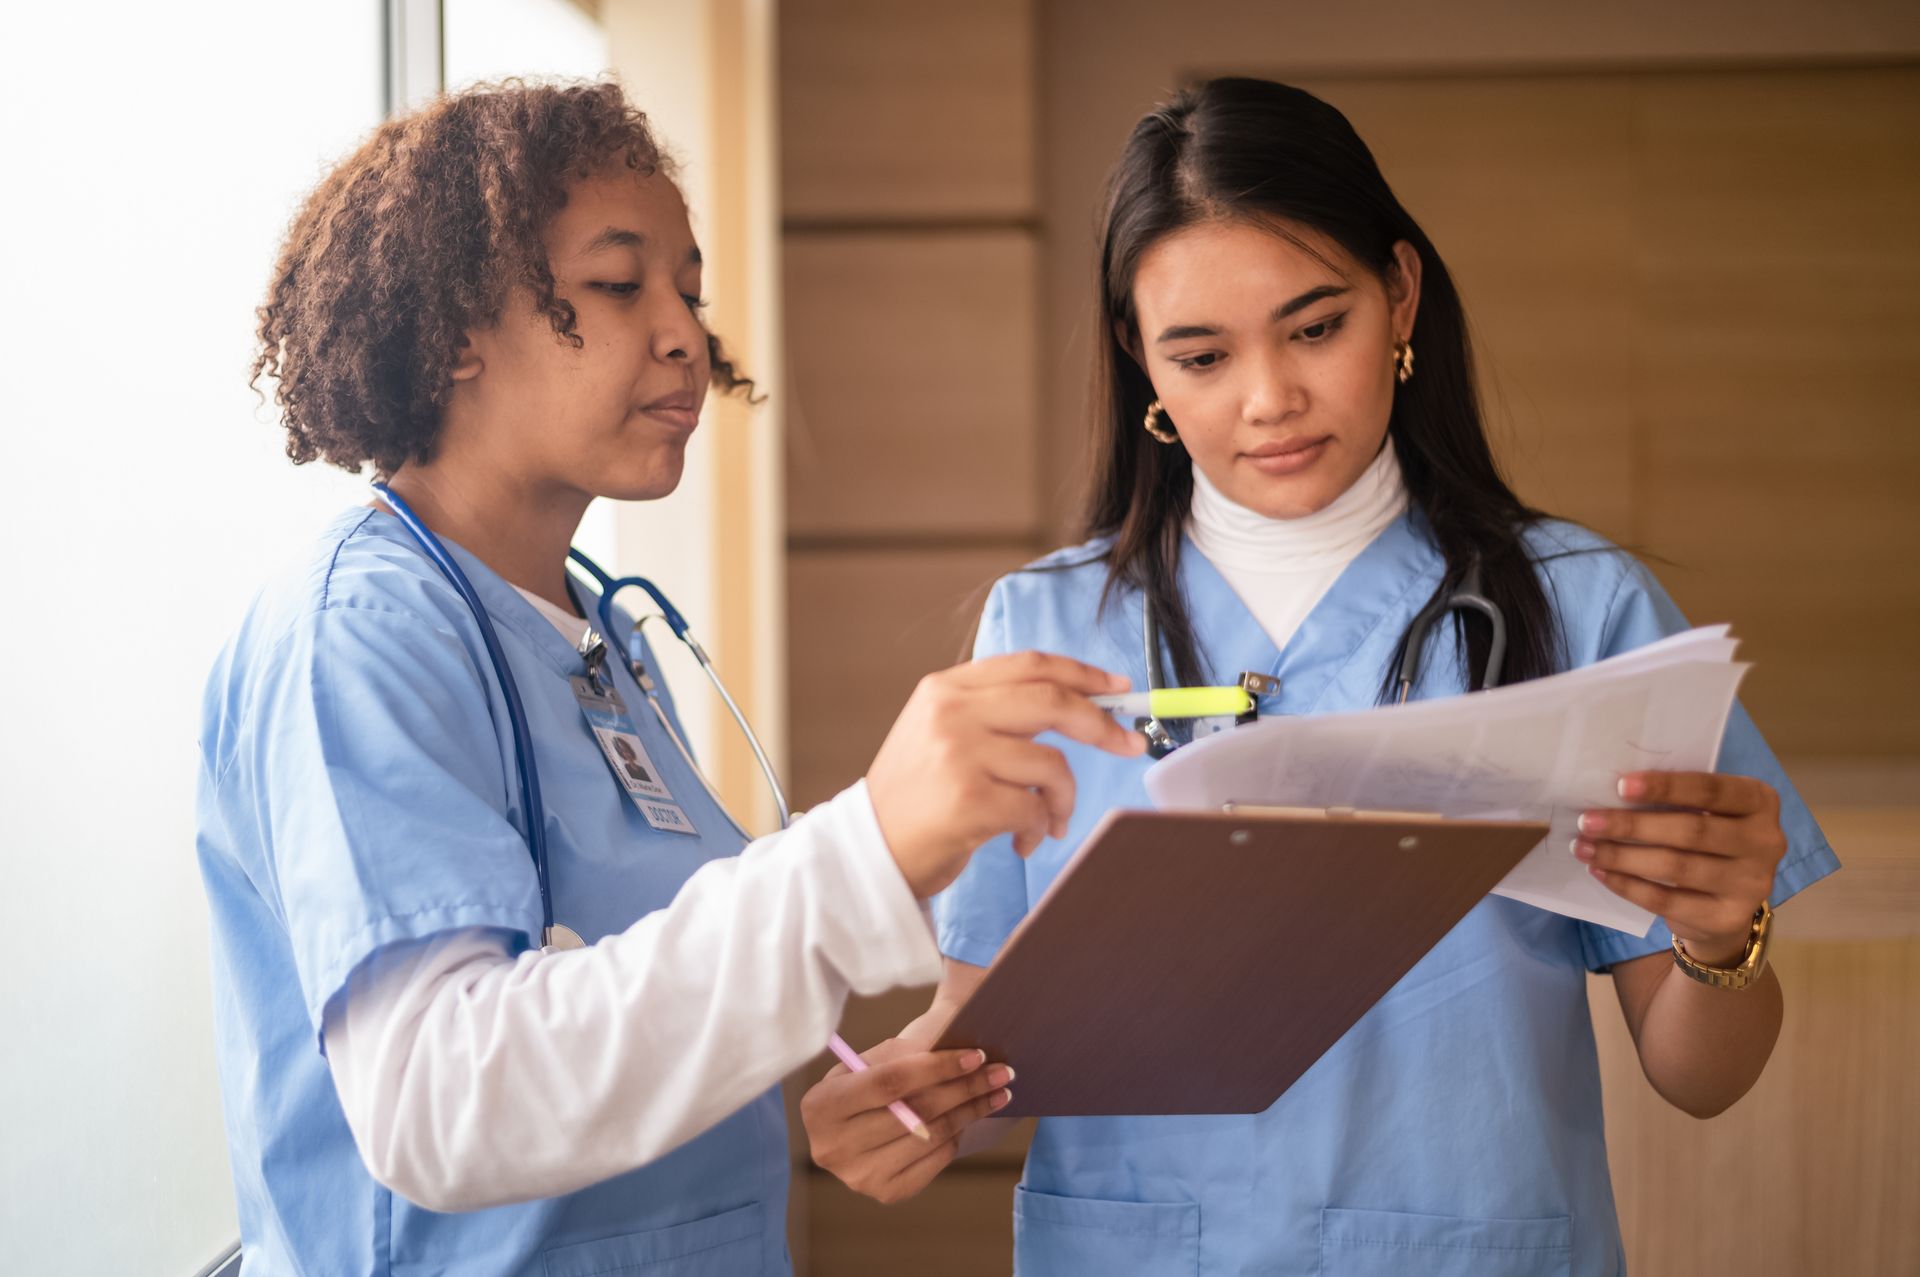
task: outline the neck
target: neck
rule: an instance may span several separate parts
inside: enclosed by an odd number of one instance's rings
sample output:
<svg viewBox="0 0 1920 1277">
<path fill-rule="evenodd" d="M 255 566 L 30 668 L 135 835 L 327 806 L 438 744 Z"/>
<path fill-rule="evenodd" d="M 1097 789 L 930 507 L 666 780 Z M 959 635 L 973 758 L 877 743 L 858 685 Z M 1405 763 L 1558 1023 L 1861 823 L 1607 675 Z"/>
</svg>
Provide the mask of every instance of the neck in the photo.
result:
<svg viewBox="0 0 1920 1277">
<path fill-rule="evenodd" d="M 1264 572 L 1316 571 L 1329 563 L 1345 564 L 1407 508 L 1407 495 L 1391 445 L 1384 447 L 1356 482 L 1325 508 L 1313 514 L 1293 519 L 1272 519 L 1232 502 L 1196 468 L 1188 530 L 1197 547 L 1214 564 Z"/>
<path fill-rule="evenodd" d="M 496 470 L 456 465 L 451 458 L 437 458 L 431 463 L 404 466 L 389 479 L 388 486 L 410 505 L 431 530 L 465 548 L 503 579 L 572 613 L 577 610 L 566 585 L 566 556 L 591 496 L 564 486 L 519 481 Z"/>
</svg>

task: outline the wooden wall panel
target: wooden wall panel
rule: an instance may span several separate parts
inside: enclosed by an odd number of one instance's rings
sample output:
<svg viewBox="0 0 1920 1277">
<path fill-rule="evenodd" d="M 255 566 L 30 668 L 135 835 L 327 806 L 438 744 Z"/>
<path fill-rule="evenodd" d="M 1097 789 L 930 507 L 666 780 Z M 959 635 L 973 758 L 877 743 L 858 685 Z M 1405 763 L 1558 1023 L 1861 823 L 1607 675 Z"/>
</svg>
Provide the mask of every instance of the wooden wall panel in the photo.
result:
<svg viewBox="0 0 1920 1277">
<path fill-rule="evenodd" d="M 791 695 L 793 799 L 797 808 L 819 802 L 862 776 L 891 724 L 922 675 L 960 660 L 992 580 L 1031 558 L 1024 548 L 935 550 L 899 549 L 796 551 L 789 558 L 789 631 L 792 666 Z"/>
<path fill-rule="evenodd" d="M 786 238 L 787 341 L 791 371 L 787 421 L 789 536 L 1031 534 L 1038 520 L 1036 249 L 1024 231 L 944 232 L 789 233 Z"/>
<path fill-rule="evenodd" d="M 1867 1274 L 1920 1272 L 1920 1227 L 1913 1214 L 1920 1197 L 1920 1091 L 1911 1084 L 1920 1047 L 1920 806 L 1829 804 L 1821 791 L 1847 784 L 1830 772 L 1809 777 L 1806 793 L 1844 868 L 1780 908 L 1773 962 L 1787 1005 L 1782 1035 L 1756 1088 L 1726 1113 L 1702 1123 L 1665 1104 L 1645 1082 L 1609 979 L 1593 978 L 1590 993 L 1603 1076 L 1611 1170 L 1632 1272 L 1735 1271 L 1754 1274 Z"/>
<path fill-rule="evenodd" d="M 1534 80 L 1338 80 L 1304 85 L 1340 108 L 1368 142 L 1396 193 L 1441 252 L 1466 305 L 1490 430 L 1499 456 L 1524 499 L 1623 539 L 1633 536 L 1632 451 L 1633 279 L 1623 267 L 1633 251 L 1631 84 L 1621 77 L 1566 77 Z"/>
<path fill-rule="evenodd" d="M 780 0 L 780 29 L 783 199 L 789 219 L 932 220 L 1028 217 L 1034 205 L 1034 25 L 1032 0 L 970 0 L 963 4 L 896 3 L 892 0 Z"/>
<path fill-rule="evenodd" d="M 1913 661 L 1920 615 L 1920 235 L 1920 69 L 1647 77 L 1638 86 L 1635 130 L 1641 151 L 1636 240 L 1641 287 L 1639 389 L 1645 541 L 1675 564 L 1665 575 L 1681 604 L 1702 620 L 1733 619 L 1758 664 L 1744 694 L 1778 750 L 1797 753 L 1920 754 L 1920 664 Z"/>
<path fill-rule="evenodd" d="M 1894 939 L 1920 934 L 1920 788 L 1910 792 L 1910 805 L 1815 810 L 1824 832 L 1843 860 L 1843 871 L 1809 888 L 1779 913 L 1777 924 L 1780 936 L 1797 940 L 1847 942 Z M 1915 990 L 1904 1003 L 1906 1013 L 1920 1018 L 1920 990 Z"/>
<path fill-rule="evenodd" d="M 1036 201 L 1036 0 L 981 0 L 961 5 L 898 4 L 887 0 L 781 0 L 779 7 L 787 356 L 790 754 L 797 802 L 816 802 L 861 774 L 920 676 L 959 660 L 991 579 L 1041 553 Z M 856 1199 L 829 1177 L 812 1170 L 796 1123 L 791 1245 L 800 1276 L 891 1271 L 977 1273 L 1009 1267 L 1011 1177 L 1005 1158 L 940 1182 L 909 1206 L 888 1211 Z M 927 1005 L 929 989 L 852 1002 L 842 1029 L 861 1048 L 888 1037 Z M 789 1103 L 825 1070 L 821 1058 L 789 1079 Z"/>
<path fill-rule="evenodd" d="M 1912 1084 L 1920 1033 L 1920 937 L 1858 943 L 1812 943 L 1783 939 L 1776 946 L 1776 966 L 1788 1004 L 1782 1037 L 1757 1087 L 1726 1113 L 1703 1124 L 1655 1096 L 1641 1072 L 1609 981 L 1594 979 L 1592 994 L 1607 1100 L 1607 1137 L 1630 1272 L 1871 1275 L 1920 1272 L 1920 1227 L 1913 1222 L 1920 1197 L 1920 1093 Z"/>
</svg>

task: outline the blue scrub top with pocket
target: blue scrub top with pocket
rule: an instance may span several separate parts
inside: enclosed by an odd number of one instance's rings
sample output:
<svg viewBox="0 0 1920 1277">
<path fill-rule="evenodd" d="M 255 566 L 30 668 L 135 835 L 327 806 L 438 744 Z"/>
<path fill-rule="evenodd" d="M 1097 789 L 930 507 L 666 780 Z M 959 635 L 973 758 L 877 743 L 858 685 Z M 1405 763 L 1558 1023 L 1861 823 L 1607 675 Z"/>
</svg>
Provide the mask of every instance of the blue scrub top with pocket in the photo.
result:
<svg viewBox="0 0 1920 1277">
<path fill-rule="evenodd" d="M 263 590 L 213 669 L 203 703 L 198 851 L 211 911 L 218 1062 L 248 1274 L 539 1274 L 550 1277 L 639 1272 L 666 1277 L 734 1277 L 791 1272 L 785 1244 L 788 1161 L 785 1115 L 777 1088 L 657 1162 L 565 1197 L 460 1214 L 429 1212 L 375 1183 L 357 1153 L 323 1056 L 324 1011 L 354 969 L 382 948 L 455 928 L 497 928 L 515 953 L 538 941 L 542 906 L 526 840 L 505 705 L 472 613 L 394 518 L 365 508 L 344 513 L 302 559 Z M 740 852 L 744 843 L 670 742 L 620 662 L 610 662 L 636 731 L 698 836 L 652 829 L 615 781 L 568 682 L 585 664 L 556 628 L 508 584 L 458 546 L 449 546 L 488 610 L 525 704 L 545 801 L 554 915 L 590 943 L 664 906 L 703 863 Z"/>
<path fill-rule="evenodd" d="M 1587 973 L 1670 946 L 1664 923 L 1643 938 L 1488 896 L 1269 1110 L 1246 1116 L 1041 1119 L 1014 1202 L 1015 1271 L 1023 1277 L 1189 1277 L 1252 1273 L 1309 1277 L 1597 1277 L 1625 1271 L 1604 1143 L 1600 1080 L 1586 992 Z M 1376 705 L 1405 627 L 1438 586 L 1444 562 L 1411 513 L 1390 525 L 1348 567 L 1280 652 L 1213 566 L 1186 542 L 1179 572 L 1204 661 L 1216 682 L 1250 671 L 1278 676 L 1281 690 L 1262 702 L 1262 713 L 1319 714 Z M 1149 806 L 1142 779 L 1148 765 L 1051 738 L 1067 752 L 1079 790 L 1069 832 L 1020 860 L 1005 838 L 987 846 L 933 906 L 946 956 L 985 967 L 1108 809 Z M 981 621 L 976 656 L 1031 648 L 1070 655 L 1145 683 L 1138 593 L 1121 590 L 1102 612 L 1103 542 L 1060 552 L 995 584 Z M 1642 565 L 1589 531 L 1551 521 L 1529 531 L 1571 668 L 1630 650 L 1687 628 L 1679 611 Z M 1789 849 L 1776 874 L 1775 904 L 1839 867 L 1824 837 L 1744 711 L 1735 707 L 1718 769 L 1762 778 L 1778 790 Z M 1416 697 L 1464 692 L 1454 626 L 1436 626 Z"/>
</svg>

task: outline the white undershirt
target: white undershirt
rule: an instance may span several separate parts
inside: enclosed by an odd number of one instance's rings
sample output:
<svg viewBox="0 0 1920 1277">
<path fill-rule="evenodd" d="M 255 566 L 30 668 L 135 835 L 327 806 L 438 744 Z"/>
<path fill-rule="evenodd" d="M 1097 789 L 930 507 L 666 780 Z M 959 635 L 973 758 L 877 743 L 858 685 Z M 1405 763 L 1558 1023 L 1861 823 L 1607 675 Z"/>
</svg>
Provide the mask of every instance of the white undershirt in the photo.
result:
<svg viewBox="0 0 1920 1277">
<path fill-rule="evenodd" d="M 1214 566 L 1278 648 L 1284 649 L 1297 629 L 1347 566 L 1407 508 L 1407 495 L 1393 446 L 1387 445 L 1350 488 L 1319 512 L 1296 519 L 1271 519 L 1232 502 L 1195 466 L 1193 500 L 1186 530 L 1195 547 Z"/>
<path fill-rule="evenodd" d="M 360 1154 L 375 1180 L 421 1206 L 440 1211 L 465 1210 L 562 1195 L 652 1162 L 730 1115 L 822 1050 L 849 996 L 938 981 L 943 969 L 928 917 L 886 847 L 863 780 L 779 832 L 697 870 L 667 906 L 582 950 L 509 954 L 506 932 L 470 927 L 386 947 L 361 964 L 326 1008 L 323 1037 L 335 1089 Z M 537 598 L 534 603 L 573 642 L 586 623 Z"/>
<path fill-rule="evenodd" d="M 553 623 L 570 645 L 577 645 L 583 633 L 589 626 L 589 622 L 567 610 L 561 608 L 544 598 L 528 590 L 515 586 L 515 590 L 549 621 Z"/>
</svg>

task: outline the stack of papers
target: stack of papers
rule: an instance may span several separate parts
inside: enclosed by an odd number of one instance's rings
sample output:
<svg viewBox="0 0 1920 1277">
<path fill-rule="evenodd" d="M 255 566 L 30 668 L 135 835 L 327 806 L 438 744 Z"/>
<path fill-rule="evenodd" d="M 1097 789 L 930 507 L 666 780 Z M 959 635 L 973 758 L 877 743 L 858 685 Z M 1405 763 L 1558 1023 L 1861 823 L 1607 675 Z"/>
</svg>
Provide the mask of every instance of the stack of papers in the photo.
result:
<svg viewBox="0 0 1920 1277">
<path fill-rule="evenodd" d="M 1552 830 L 1495 889 L 1496 894 L 1638 935 L 1646 934 L 1655 916 L 1604 888 L 1569 851 L 1582 810 L 1626 806 L 1615 788 L 1622 773 L 1646 770 L 1712 771 L 1740 680 L 1749 666 L 1733 660 L 1737 644 L 1726 625 L 1697 629 L 1574 671 L 1490 691 L 1316 717 L 1273 717 L 1197 741 L 1150 768 L 1145 781 L 1150 798 L 1161 809 L 1218 810 L 1230 804 L 1431 813 L 1452 817 L 1548 820 Z"/>
</svg>

